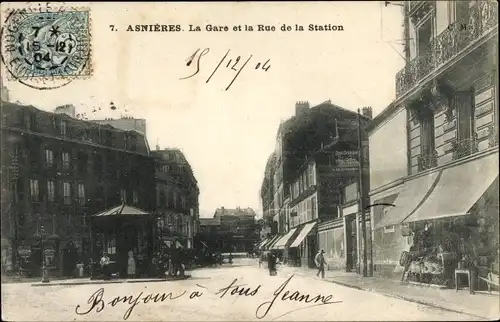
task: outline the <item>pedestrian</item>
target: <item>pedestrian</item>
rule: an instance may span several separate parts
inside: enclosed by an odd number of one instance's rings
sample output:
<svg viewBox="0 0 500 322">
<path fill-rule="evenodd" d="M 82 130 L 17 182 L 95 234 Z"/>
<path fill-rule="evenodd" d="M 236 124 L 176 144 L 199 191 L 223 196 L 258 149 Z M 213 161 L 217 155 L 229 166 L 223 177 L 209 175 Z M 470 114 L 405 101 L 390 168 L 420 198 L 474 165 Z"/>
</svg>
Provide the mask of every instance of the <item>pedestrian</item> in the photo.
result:
<svg viewBox="0 0 500 322">
<path fill-rule="evenodd" d="M 323 249 L 321 249 L 315 257 L 315 263 L 318 268 L 318 271 L 316 275 L 319 277 L 320 272 L 321 274 L 321 278 L 324 278 L 325 276 L 325 266 L 326 262 L 324 258 L 324 253 L 325 253 Z"/>
<path fill-rule="evenodd" d="M 268 267 L 270 276 L 275 276 L 276 274 L 276 257 L 274 253 L 270 251 L 269 250 L 267 259 L 268 261 Z"/>
<path fill-rule="evenodd" d="M 100 260 L 100 263 L 102 270 L 103 279 L 105 280 L 109 280 L 110 278 L 109 267 L 110 263 L 110 259 L 107 254 L 108 253 L 104 252 Z"/>
<path fill-rule="evenodd" d="M 129 278 L 135 277 L 136 271 L 136 265 L 135 260 L 133 256 L 133 251 L 129 251 L 128 254 L 128 263 L 127 274 Z"/>
</svg>

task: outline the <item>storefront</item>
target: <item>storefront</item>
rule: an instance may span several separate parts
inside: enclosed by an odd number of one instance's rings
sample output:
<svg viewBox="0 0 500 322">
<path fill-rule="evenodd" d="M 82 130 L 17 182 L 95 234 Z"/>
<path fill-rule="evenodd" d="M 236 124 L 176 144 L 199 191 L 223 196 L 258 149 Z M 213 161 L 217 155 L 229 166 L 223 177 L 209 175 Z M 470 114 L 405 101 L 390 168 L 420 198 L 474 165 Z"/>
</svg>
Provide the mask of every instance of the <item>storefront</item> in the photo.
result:
<svg viewBox="0 0 500 322">
<path fill-rule="evenodd" d="M 400 262 L 405 268 L 406 274 L 403 278 L 422 282 L 451 286 L 453 283 L 454 269 L 471 269 L 475 275 L 484 276 L 493 271 L 498 274 L 499 247 L 498 240 L 498 207 L 499 203 L 498 194 L 498 153 L 478 158 L 444 169 L 438 182 L 435 187 L 422 205 L 403 221 L 407 228 L 404 234 L 412 237 L 413 241 L 409 251 Z"/>
<path fill-rule="evenodd" d="M 318 242 L 316 221 L 304 224 L 299 227 L 300 231 L 294 241 L 289 246 L 291 259 L 293 257 L 294 266 L 299 266 L 304 267 L 315 268 L 314 259 L 318 250 Z"/>
<path fill-rule="evenodd" d="M 346 270 L 345 243 L 344 237 L 345 237 L 343 220 L 341 217 L 336 219 L 327 221 L 318 225 L 318 241 L 319 249 L 323 249 L 325 252 L 325 259 L 327 263 L 327 270 L 343 271 Z"/>
<path fill-rule="evenodd" d="M 262 247 L 261 245 L 261 250 L 262 250 L 266 251 L 271 249 L 278 240 L 284 236 L 281 234 L 277 234 L 277 235 L 270 237 L 269 238 L 267 242 Z"/>
<path fill-rule="evenodd" d="M 13 259 L 12 244 L 10 240 L 6 238 L 2 238 L 1 241 L 1 248 L 2 254 L 1 252 L 2 268 L 2 274 L 11 273 L 14 268 L 12 260 Z"/>
<path fill-rule="evenodd" d="M 17 268 L 22 276 L 40 277 L 42 272 L 43 262 L 45 259 L 45 267 L 47 268 L 49 276 L 57 276 L 61 275 L 61 265 L 62 255 L 60 251 L 60 242 L 58 236 L 54 235 L 46 236 L 43 237 L 39 235 L 31 238 L 20 241 L 18 244 L 16 252 Z"/>
<path fill-rule="evenodd" d="M 276 252 L 278 253 L 278 257 L 286 264 L 288 264 L 290 260 L 289 247 L 290 245 L 297 235 L 299 231 L 299 228 L 292 228 L 273 245 L 271 249 Z"/>
<path fill-rule="evenodd" d="M 378 197 L 371 202 L 374 206 L 371 208 L 373 213 L 374 229 L 372 234 L 373 240 L 373 245 L 374 275 L 397 279 L 400 277 L 403 270 L 399 263 L 401 255 L 404 251 L 409 251 L 412 242 L 402 232 L 402 221 L 410 216 L 425 200 L 437 183 L 441 175 L 441 171 L 437 171 L 414 177 L 408 180 L 400 187 L 388 196 Z"/>
<path fill-rule="evenodd" d="M 136 262 L 136 276 L 148 276 L 149 270 L 153 254 L 155 250 L 154 243 L 154 233 L 156 218 L 151 214 L 140 209 L 125 205 L 121 205 L 92 216 L 91 224 L 93 248 L 92 255 L 94 262 L 98 263 L 103 253 L 107 253 L 111 261 L 110 272 L 122 276 L 126 276 L 128 263 L 129 252 L 131 252 Z M 99 268 L 97 264 L 95 268 Z"/>
</svg>

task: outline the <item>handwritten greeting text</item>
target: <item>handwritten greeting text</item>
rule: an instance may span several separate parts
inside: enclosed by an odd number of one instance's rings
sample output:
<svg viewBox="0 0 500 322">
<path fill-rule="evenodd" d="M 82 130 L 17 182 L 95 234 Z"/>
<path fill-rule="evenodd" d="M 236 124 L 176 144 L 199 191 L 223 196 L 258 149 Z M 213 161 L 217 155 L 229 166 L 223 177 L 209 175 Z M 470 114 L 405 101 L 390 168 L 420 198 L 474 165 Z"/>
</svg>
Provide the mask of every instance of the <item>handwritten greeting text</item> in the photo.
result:
<svg viewBox="0 0 500 322">
<path fill-rule="evenodd" d="M 178 293 L 171 292 L 167 293 L 155 293 L 145 294 L 143 291 L 136 295 L 124 295 L 117 296 L 107 302 L 104 299 L 104 288 L 101 288 L 91 295 L 87 301 L 88 306 L 86 310 L 78 304 L 75 309 L 76 314 L 81 315 L 86 315 L 94 311 L 98 313 L 102 311 L 108 306 L 114 307 L 120 304 L 128 305 L 128 307 L 123 316 L 124 321 L 128 319 L 135 308 L 140 304 L 150 304 L 176 300 L 184 297 L 192 300 L 203 296 L 204 292 L 200 290 L 190 292 L 186 291 Z M 301 293 L 297 290 L 287 289 L 288 286 L 293 277 L 293 274 L 273 292 L 273 298 L 260 304 L 255 311 L 255 315 L 257 319 L 262 319 L 267 316 L 277 301 L 285 301 L 300 302 L 310 304 L 309 307 L 338 303 L 342 301 L 332 301 L 333 295 L 323 295 L 319 294 L 314 296 L 305 293 Z M 263 286 L 261 285 L 254 287 L 243 284 L 237 284 L 238 279 L 234 279 L 228 286 L 221 288 L 214 294 L 221 298 L 234 296 L 243 297 L 252 297 L 257 295 Z M 204 286 L 196 284 L 197 287 L 207 290 Z"/>
<path fill-rule="evenodd" d="M 219 62 L 206 81 L 207 84 L 214 75 L 224 63 L 225 67 L 223 67 L 231 70 L 235 72 L 235 76 L 229 84 L 225 89 L 227 91 L 238 77 L 243 69 L 249 64 L 253 56 L 254 55 L 250 55 L 244 62 L 241 56 L 237 56 L 236 58 L 228 58 L 230 51 L 229 49 Z M 206 55 L 210 52 L 210 48 L 206 48 L 200 52 L 200 49 L 197 49 L 187 60 L 186 66 L 190 67 L 193 61 L 196 59 L 196 69 L 194 73 L 188 76 L 180 78 L 182 80 L 190 78 L 196 75 L 200 72 L 201 58 Z M 264 62 L 258 62 L 253 66 L 254 70 L 266 72 L 271 68 L 270 59 L 266 59 L 268 60 Z"/>
</svg>

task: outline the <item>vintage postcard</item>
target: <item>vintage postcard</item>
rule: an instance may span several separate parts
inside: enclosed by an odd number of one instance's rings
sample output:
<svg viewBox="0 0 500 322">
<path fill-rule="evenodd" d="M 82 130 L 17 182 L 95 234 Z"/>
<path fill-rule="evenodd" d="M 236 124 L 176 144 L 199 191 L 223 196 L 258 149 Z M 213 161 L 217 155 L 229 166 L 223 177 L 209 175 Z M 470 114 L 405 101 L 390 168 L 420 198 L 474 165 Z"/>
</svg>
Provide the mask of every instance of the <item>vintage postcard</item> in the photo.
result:
<svg viewBox="0 0 500 322">
<path fill-rule="evenodd" d="M 499 320 L 499 159 L 498 2 L 491 0 L 463 0 L 459 1 L 217 2 L 2 2 L 1 7 L 1 290 L 2 320 L 11 321 L 346 321 Z"/>
</svg>

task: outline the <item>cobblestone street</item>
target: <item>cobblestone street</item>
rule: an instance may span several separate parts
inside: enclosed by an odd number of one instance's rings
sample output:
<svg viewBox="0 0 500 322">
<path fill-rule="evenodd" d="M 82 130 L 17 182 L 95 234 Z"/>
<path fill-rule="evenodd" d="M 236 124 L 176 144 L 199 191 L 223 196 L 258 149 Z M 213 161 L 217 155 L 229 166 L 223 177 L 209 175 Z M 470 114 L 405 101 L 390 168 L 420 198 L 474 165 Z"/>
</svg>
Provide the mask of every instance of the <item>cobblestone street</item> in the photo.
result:
<svg viewBox="0 0 500 322">
<path fill-rule="evenodd" d="M 269 276 L 264 268 L 259 269 L 255 261 L 246 261 L 249 265 L 230 268 L 199 269 L 192 272 L 193 277 L 189 280 L 169 282 L 130 283 L 106 284 L 102 285 L 46 286 L 34 287 L 27 283 L 4 284 L 2 288 L 2 316 L 4 320 L 15 321 L 23 320 L 68 321 L 112 321 L 122 320 L 129 313 L 128 321 L 150 320 L 161 321 L 190 320 L 217 320 L 221 321 L 264 320 L 366 320 L 372 317 L 377 320 L 469 320 L 474 318 L 469 315 L 454 313 L 423 305 L 384 296 L 380 294 L 358 290 L 304 276 L 294 275 L 265 315 L 267 308 L 274 297 L 273 293 L 292 275 L 285 269 L 280 270 L 278 276 Z M 302 294 L 332 296 L 329 302 L 341 302 L 327 305 L 318 305 L 290 300 L 289 296 L 281 300 L 286 291 L 298 291 Z M 231 288 L 224 296 L 219 290 L 230 285 L 234 279 L 239 279 L 235 284 L 250 288 L 248 294 L 262 284 L 254 296 L 231 295 Z M 101 288 L 103 289 L 102 300 L 97 295 L 94 301 L 88 299 Z M 171 293 L 176 299 L 161 300 L 161 295 Z M 112 303 L 115 297 L 133 296 L 130 301 L 116 300 Z M 200 297 L 190 296 L 194 291 L 203 292 Z M 80 314 L 89 310 L 93 302 L 98 304 L 87 314 Z M 362 301 L 364 310 L 359 310 Z M 74 309 L 78 306 L 78 315 Z M 137 305 L 132 305 L 137 298 Z"/>
</svg>

